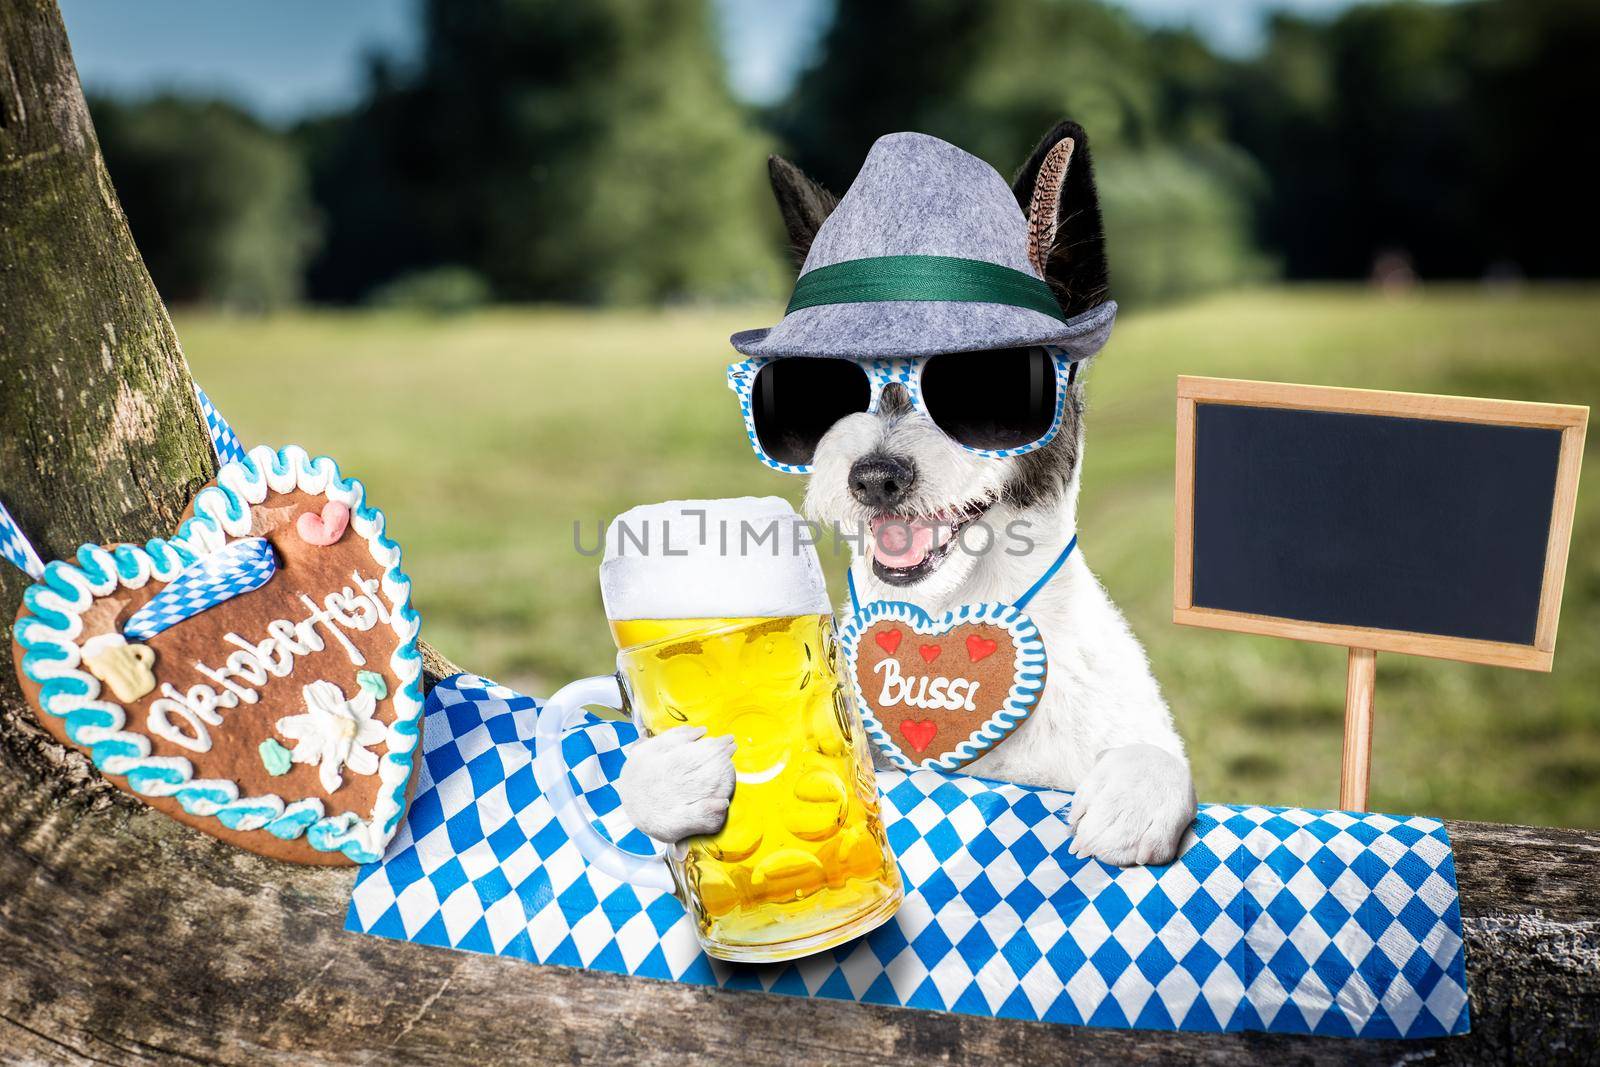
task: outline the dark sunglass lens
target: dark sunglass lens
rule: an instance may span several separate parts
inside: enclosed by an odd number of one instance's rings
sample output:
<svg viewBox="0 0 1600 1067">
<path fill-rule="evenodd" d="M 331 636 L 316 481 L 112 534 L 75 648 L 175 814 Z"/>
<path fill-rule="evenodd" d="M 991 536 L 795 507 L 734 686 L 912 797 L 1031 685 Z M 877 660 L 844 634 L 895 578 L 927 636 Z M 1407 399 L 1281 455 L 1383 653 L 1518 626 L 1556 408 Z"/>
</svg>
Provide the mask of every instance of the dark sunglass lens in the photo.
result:
<svg viewBox="0 0 1600 1067">
<path fill-rule="evenodd" d="M 821 438 L 844 416 L 868 410 L 871 391 L 866 371 L 857 363 L 840 358 L 782 358 L 760 368 L 753 386 L 752 410 L 758 442 L 768 457 L 789 465 L 810 465 Z"/>
<path fill-rule="evenodd" d="M 1057 384 L 1054 360 L 1042 347 L 943 354 L 928 359 L 920 379 L 923 399 L 930 417 L 945 434 L 967 447 L 989 450 L 1017 449 L 1042 439 L 1054 421 Z"/>
</svg>

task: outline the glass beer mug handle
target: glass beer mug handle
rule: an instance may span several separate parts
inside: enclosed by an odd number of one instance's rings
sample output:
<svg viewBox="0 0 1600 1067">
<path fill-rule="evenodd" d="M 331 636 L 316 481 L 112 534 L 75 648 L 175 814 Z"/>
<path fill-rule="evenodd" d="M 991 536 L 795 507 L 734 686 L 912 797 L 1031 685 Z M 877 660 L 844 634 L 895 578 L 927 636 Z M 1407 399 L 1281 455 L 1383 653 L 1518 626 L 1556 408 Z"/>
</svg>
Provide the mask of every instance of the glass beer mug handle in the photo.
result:
<svg viewBox="0 0 1600 1067">
<path fill-rule="evenodd" d="M 586 706 L 597 705 L 621 711 L 625 708 L 619 684 L 615 675 L 583 679 L 565 686 L 547 701 L 536 718 L 534 775 L 542 793 L 548 798 L 563 829 L 589 865 L 610 876 L 638 887 L 676 892 L 676 886 L 662 854 L 646 856 L 624 850 L 601 835 L 590 822 L 586 808 L 572 788 L 562 750 L 561 736 L 584 712 Z"/>
</svg>

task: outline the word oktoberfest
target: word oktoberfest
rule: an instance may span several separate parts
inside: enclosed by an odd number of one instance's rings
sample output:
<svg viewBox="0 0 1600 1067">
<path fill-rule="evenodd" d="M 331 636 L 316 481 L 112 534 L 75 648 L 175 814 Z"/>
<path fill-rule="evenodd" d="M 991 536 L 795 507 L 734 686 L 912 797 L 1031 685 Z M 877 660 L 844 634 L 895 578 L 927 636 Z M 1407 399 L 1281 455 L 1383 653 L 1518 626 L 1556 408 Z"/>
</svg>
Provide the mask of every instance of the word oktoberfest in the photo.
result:
<svg viewBox="0 0 1600 1067">
<path fill-rule="evenodd" d="M 390 624 L 390 617 L 384 605 L 379 580 L 353 571 L 354 590 L 349 586 L 329 594 L 320 606 L 304 593 L 298 595 L 308 614 L 297 622 L 279 618 L 266 623 L 267 638 L 254 643 L 230 631 L 223 639 L 236 647 L 218 669 L 197 661 L 192 666 L 222 689 L 201 682 L 183 692 L 164 682 L 161 696 L 150 705 L 147 722 L 151 732 L 183 748 L 202 753 L 210 750 L 212 743 L 207 726 L 220 726 L 224 720 L 219 710 L 258 702 L 259 692 L 272 677 L 283 678 L 293 673 L 296 658 L 324 650 L 325 644 L 319 625 L 343 650 L 353 666 L 365 665 L 365 658 L 343 631 L 368 631 L 379 623 Z"/>
</svg>

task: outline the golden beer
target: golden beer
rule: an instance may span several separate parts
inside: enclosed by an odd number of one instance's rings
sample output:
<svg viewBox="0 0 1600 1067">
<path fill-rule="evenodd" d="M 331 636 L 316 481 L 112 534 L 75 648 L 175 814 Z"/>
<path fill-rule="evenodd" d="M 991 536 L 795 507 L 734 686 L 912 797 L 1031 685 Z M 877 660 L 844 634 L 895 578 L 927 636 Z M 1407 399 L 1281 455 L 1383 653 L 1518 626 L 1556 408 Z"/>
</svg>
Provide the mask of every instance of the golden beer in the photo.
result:
<svg viewBox="0 0 1600 1067">
<path fill-rule="evenodd" d="M 619 652 L 618 665 L 636 720 L 649 735 L 682 726 L 704 726 L 708 736 L 733 736 L 736 783 L 725 826 L 717 834 L 690 839 L 671 865 L 708 953 L 725 959 L 758 960 L 790 958 L 839 944 L 874 928 L 895 912 L 903 893 L 898 870 L 883 827 L 868 747 L 839 659 L 831 613 L 772 618 L 710 618 L 610 621 Z"/>
</svg>

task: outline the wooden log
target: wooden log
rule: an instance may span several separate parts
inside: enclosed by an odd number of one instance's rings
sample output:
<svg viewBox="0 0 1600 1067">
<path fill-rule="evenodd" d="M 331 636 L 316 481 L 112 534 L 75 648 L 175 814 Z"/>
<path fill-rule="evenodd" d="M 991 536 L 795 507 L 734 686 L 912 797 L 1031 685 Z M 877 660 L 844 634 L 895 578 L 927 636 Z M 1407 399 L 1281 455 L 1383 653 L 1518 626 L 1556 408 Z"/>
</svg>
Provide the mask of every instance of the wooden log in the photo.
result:
<svg viewBox="0 0 1600 1067">
<path fill-rule="evenodd" d="M 87 801 L 53 799 L 18 775 L 0 776 L 0 1048 L 21 1059 L 122 1062 L 445 1063 L 591 1061 L 683 1063 L 709 1058 L 776 1063 L 926 1061 L 999 1064 L 1109 1059 L 1216 1062 L 1265 1058 L 1303 1062 L 1573 1062 L 1600 1049 L 1600 899 L 1592 881 L 1600 863 L 1600 834 L 1452 822 L 1466 924 L 1473 1032 L 1463 1038 L 1410 1042 L 1093 1030 L 675 985 L 391 942 L 342 930 L 354 871 L 285 867 L 227 847 L 153 812 L 100 808 Z"/>
</svg>

